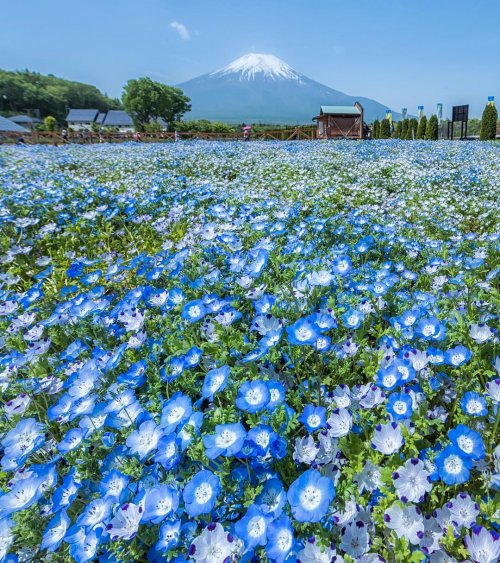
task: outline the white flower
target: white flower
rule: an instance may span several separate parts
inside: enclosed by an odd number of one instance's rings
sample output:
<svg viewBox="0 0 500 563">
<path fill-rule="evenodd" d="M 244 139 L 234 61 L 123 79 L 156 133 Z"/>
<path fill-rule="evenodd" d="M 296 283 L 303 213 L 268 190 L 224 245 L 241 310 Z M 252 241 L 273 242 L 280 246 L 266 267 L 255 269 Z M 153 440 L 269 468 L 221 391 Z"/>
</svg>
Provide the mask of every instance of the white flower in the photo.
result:
<svg viewBox="0 0 500 563">
<path fill-rule="evenodd" d="M 307 542 L 304 549 L 297 554 L 297 559 L 301 561 L 301 563 L 331 563 L 333 560 L 337 563 L 343 563 L 343 558 L 336 554 L 336 550 L 326 547 L 321 547 L 314 543 Z"/>
<path fill-rule="evenodd" d="M 13 521 L 9 519 L 2 519 L 0 522 L 0 561 L 2 561 L 6 555 L 8 550 L 12 544 L 14 539 L 14 535 L 12 534 L 11 530 L 14 525 Z"/>
<path fill-rule="evenodd" d="M 106 528 L 106 533 L 108 533 L 113 541 L 119 538 L 127 540 L 131 539 L 136 535 L 143 512 L 142 506 L 131 503 L 126 503 L 119 508 L 110 523 Z"/>
<path fill-rule="evenodd" d="M 293 454 L 293 458 L 296 462 L 303 463 L 310 465 L 315 459 L 318 453 L 318 447 L 311 435 L 301 439 L 297 438 L 295 442 L 295 446 Z"/>
<path fill-rule="evenodd" d="M 454 526 L 459 530 L 463 527 L 470 528 L 476 523 L 476 520 L 480 512 L 478 504 L 467 494 L 462 493 L 449 501 L 446 505 L 450 513 L 450 519 Z"/>
<path fill-rule="evenodd" d="M 337 438 L 347 435 L 349 433 L 352 426 L 352 417 L 347 409 L 342 408 L 340 409 L 335 409 L 327 421 L 328 432 L 332 437 Z"/>
<path fill-rule="evenodd" d="M 367 527 L 363 522 L 353 522 L 345 528 L 342 534 L 342 539 L 340 544 L 340 548 L 349 555 L 354 558 L 360 557 L 368 551 L 369 547 L 370 539 Z"/>
<path fill-rule="evenodd" d="M 395 531 L 397 536 L 406 538 L 412 545 L 419 545 L 424 535 L 424 527 L 422 515 L 415 506 L 409 505 L 402 507 L 395 504 L 384 512 L 384 520 L 387 527 Z"/>
<path fill-rule="evenodd" d="M 467 535 L 464 540 L 470 555 L 474 562 L 479 563 L 493 563 L 498 561 L 500 556 L 500 538 L 496 532 L 489 532 L 486 528 L 479 526 L 474 526 L 470 535 Z"/>
<path fill-rule="evenodd" d="M 386 455 L 390 455 L 396 452 L 402 447 L 404 440 L 400 426 L 395 422 L 376 425 L 374 436 L 371 443 L 372 447 L 378 451 Z"/>
<path fill-rule="evenodd" d="M 426 493 L 432 489 L 432 484 L 429 479 L 430 474 L 425 468 L 425 464 L 420 460 L 415 458 L 407 461 L 404 466 L 400 466 L 393 474 L 393 481 L 399 497 L 403 502 L 422 502 Z"/>
<path fill-rule="evenodd" d="M 357 474 L 354 479 L 354 482 L 357 483 L 360 493 L 362 493 L 366 490 L 368 491 L 372 491 L 380 486 L 382 482 L 379 468 L 372 463 L 369 459 L 365 464 L 361 473 Z"/>
<path fill-rule="evenodd" d="M 194 540 L 189 549 L 190 558 L 199 563 L 222 563 L 226 558 L 231 556 L 235 547 L 232 538 L 224 529 L 220 523 L 212 523 L 206 527 L 200 535 Z"/>
</svg>

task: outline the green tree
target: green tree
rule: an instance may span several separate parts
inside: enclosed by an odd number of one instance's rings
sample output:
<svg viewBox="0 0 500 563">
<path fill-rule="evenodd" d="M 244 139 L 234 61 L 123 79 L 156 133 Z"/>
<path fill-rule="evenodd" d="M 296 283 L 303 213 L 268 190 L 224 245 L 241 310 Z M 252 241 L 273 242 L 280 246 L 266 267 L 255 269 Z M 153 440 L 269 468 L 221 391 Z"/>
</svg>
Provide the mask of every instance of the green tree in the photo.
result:
<svg viewBox="0 0 500 563">
<path fill-rule="evenodd" d="M 57 120 L 52 116 L 46 116 L 43 121 L 44 121 L 44 130 L 49 131 L 54 131 L 56 128 L 57 124 Z"/>
<path fill-rule="evenodd" d="M 386 139 L 390 138 L 391 134 L 391 130 L 390 121 L 387 119 L 383 119 L 380 124 L 380 129 L 379 138 L 382 139 Z"/>
<path fill-rule="evenodd" d="M 482 115 L 480 134 L 480 140 L 494 140 L 496 136 L 497 123 L 498 117 L 498 113 L 496 107 L 492 104 L 488 104 L 485 108 Z"/>
<path fill-rule="evenodd" d="M 438 120 L 437 116 L 434 114 L 428 119 L 425 134 L 425 138 L 428 140 L 437 140 L 438 138 Z"/>
<path fill-rule="evenodd" d="M 398 121 L 396 124 L 395 132 L 394 134 L 395 138 L 402 138 L 402 133 L 403 121 Z"/>
<path fill-rule="evenodd" d="M 409 123 L 409 119 L 407 118 L 405 118 L 402 123 L 401 139 L 406 139 L 407 131 L 408 133 Z"/>
<path fill-rule="evenodd" d="M 380 121 L 377 119 L 376 118 L 373 124 L 373 139 L 378 139 L 380 134 Z"/>
<path fill-rule="evenodd" d="M 413 118 L 409 120 L 408 129 L 405 136 L 406 140 L 412 140 L 416 138 L 417 131 L 418 127 L 418 122 L 416 118 Z"/>
<path fill-rule="evenodd" d="M 419 139 L 425 139 L 425 136 L 427 124 L 427 118 L 424 114 L 419 121 L 418 124 L 416 138 Z"/>
<path fill-rule="evenodd" d="M 133 79 L 129 80 L 125 86 L 122 98 L 125 109 L 131 116 L 137 129 L 143 129 L 147 124 L 160 118 L 164 119 L 170 129 L 176 121 L 180 121 L 184 114 L 191 110 L 190 99 L 179 89 L 154 81 L 146 77 L 145 78 Z"/>
<path fill-rule="evenodd" d="M 0 113 L 11 115 L 39 110 L 42 116 L 54 116 L 59 123 L 65 120 L 67 107 L 74 108 L 94 108 L 104 112 L 110 109 L 121 109 L 119 101 L 110 99 L 95 87 L 91 85 L 66 80 L 50 75 L 46 76 L 38 73 L 27 71 L 6 71 L 0 69 Z"/>
</svg>

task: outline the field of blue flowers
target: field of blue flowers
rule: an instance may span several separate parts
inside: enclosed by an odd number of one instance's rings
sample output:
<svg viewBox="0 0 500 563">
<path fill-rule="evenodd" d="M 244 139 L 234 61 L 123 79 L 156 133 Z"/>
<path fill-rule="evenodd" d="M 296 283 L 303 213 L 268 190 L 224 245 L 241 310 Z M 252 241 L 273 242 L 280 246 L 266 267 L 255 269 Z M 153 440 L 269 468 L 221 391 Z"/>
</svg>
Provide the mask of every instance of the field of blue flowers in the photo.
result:
<svg viewBox="0 0 500 563">
<path fill-rule="evenodd" d="M 499 444 L 500 358 L 498 354 L 500 146 L 486 143 L 380 141 L 360 143 L 344 142 L 135 144 L 51 147 L 0 147 L 0 562 L 253 562 L 495 562 L 500 556 L 500 448 Z"/>
</svg>

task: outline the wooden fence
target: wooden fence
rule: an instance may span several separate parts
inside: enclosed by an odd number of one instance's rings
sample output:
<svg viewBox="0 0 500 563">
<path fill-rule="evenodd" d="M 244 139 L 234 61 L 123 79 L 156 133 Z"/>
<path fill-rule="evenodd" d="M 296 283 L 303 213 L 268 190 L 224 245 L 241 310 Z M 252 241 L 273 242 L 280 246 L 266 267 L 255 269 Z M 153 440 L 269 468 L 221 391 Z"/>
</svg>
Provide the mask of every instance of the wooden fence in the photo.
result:
<svg viewBox="0 0 500 563">
<path fill-rule="evenodd" d="M 43 144 L 60 145 L 68 143 L 77 144 L 93 144 L 102 142 L 115 143 L 135 140 L 134 133 L 107 132 L 95 133 L 88 131 L 85 138 L 78 132 L 70 131 L 66 140 L 62 138 L 60 131 L 54 132 L 42 132 L 36 131 L 23 133 L 15 132 L 0 132 L 0 143 L 19 143 L 21 138 L 27 144 Z M 250 140 L 272 140 L 276 141 L 311 140 L 316 139 L 316 127 L 296 127 L 288 129 L 269 130 L 251 133 Z M 230 141 L 243 139 L 243 134 L 239 132 L 216 133 L 200 132 L 177 132 L 178 141 L 189 140 Z M 140 134 L 141 142 L 174 142 L 177 135 L 173 132 L 145 132 Z"/>
</svg>

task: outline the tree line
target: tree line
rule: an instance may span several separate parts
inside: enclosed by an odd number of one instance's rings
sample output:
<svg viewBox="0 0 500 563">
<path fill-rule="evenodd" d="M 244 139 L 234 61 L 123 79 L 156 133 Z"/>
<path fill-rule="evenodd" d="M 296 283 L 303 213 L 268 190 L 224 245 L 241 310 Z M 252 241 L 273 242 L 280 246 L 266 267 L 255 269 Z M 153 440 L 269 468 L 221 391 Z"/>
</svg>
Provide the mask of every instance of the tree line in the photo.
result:
<svg viewBox="0 0 500 563">
<path fill-rule="evenodd" d="M 414 118 L 406 118 L 393 125 L 389 119 L 375 120 L 372 126 L 372 139 L 385 139 L 394 138 L 408 140 L 438 140 L 438 118 L 434 113 L 428 120 L 424 114 L 420 119 Z M 475 130 L 468 133 L 475 134 L 479 133 L 480 140 L 494 140 L 496 136 L 498 117 L 498 113 L 494 104 L 488 103 L 483 112 L 482 120 L 470 120 Z"/>
<path fill-rule="evenodd" d="M 122 109 L 122 105 L 119 99 L 112 99 L 99 91 L 95 86 L 63 79 L 50 75 L 44 75 L 26 70 L 22 71 L 8 71 L 0 69 L 0 113 L 7 116 L 11 115 L 39 112 L 39 117 L 53 116 L 58 122 L 63 122 L 66 117 L 68 107 L 77 108 L 95 108 L 102 112 L 112 109 Z"/>
</svg>

